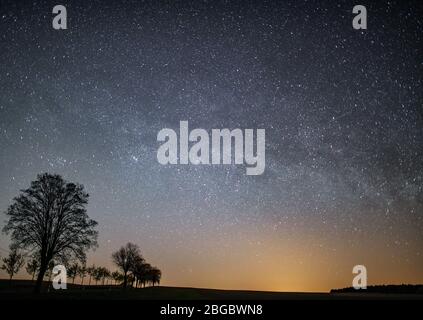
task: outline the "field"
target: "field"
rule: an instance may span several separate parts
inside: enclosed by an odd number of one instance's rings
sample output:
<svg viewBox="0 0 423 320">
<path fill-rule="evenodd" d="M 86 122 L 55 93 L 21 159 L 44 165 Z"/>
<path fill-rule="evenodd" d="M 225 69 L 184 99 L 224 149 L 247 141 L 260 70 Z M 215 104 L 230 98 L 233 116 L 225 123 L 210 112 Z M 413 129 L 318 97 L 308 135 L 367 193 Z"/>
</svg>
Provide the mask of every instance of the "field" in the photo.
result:
<svg viewBox="0 0 423 320">
<path fill-rule="evenodd" d="M 82 286 L 69 284 L 67 290 L 60 290 L 48 289 L 48 283 L 44 283 L 44 288 L 42 293 L 38 295 L 32 294 L 33 282 L 25 280 L 17 280 L 10 282 L 6 280 L 0 280 L 0 300 L 30 299 L 79 300 L 364 300 L 368 300 L 381 299 L 385 300 L 398 299 L 423 299 L 423 294 L 398 294 L 364 293 L 309 293 L 287 292 L 250 291 L 236 290 L 225 290 L 194 288 L 174 287 L 151 287 L 135 289 L 136 288 L 129 288 L 125 290 L 117 286 Z"/>
</svg>

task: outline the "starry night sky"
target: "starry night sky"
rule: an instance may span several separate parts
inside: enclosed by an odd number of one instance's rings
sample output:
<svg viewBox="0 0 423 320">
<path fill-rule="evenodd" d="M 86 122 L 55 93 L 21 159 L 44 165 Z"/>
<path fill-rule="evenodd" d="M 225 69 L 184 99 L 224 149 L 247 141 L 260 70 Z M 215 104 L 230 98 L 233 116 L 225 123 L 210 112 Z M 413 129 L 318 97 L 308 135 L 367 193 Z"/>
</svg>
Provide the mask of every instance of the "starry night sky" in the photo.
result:
<svg viewBox="0 0 423 320">
<path fill-rule="evenodd" d="M 14 196 L 41 172 L 59 173 L 67 180 L 82 183 L 90 194 L 88 215 L 99 222 L 99 249 L 89 253 L 89 262 L 112 267 L 110 253 L 128 241 L 139 244 L 146 260 L 162 268 L 164 285 L 294 291 L 318 291 L 351 285 L 353 265 L 363 264 L 367 267 L 369 284 L 423 283 L 423 7 L 421 2 L 399 1 L 380 2 L 368 1 L 180 1 L 61 1 L 51 4 L 41 1 L 1 1 L 0 12 L 0 202 L 2 228 L 5 217 L 4 212 Z M 166 127 L 178 130 L 181 120 L 189 120 L 190 129 L 235 128 L 266 129 L 266 169 L 262 176 L 246 176 L 245 166 L 225 165 L 210 166 L 180 165 L 162 166 L 157 161 L 157 132 Z M 52 27 L 52 7 L 56 4 L 66 5 L 68 13 L 68 30 L 55 31 Z M 366 5 L 368 12 L 368 30 L 354 30 L 352 9 L 355 4 Z M 8 237 L 0 235 L 0 256 L 7 255 Z"/>
</svg>

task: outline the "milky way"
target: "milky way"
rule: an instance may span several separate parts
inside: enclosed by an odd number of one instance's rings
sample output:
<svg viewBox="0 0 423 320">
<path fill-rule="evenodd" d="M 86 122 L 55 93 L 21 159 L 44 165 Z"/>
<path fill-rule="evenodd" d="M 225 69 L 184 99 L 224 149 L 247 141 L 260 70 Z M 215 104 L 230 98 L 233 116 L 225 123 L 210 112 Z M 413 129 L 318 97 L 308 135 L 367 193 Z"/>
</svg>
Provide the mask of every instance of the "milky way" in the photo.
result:
<svg viewBox="0 0 423 320">
<path fill-rule="evenodd" d="M 147 259 L 162 268 L 164 284 L 279 290 L 324 290 L 336 286 L 350 286 L 354 264 L 366 264 L 370 283 L 423 282 L 423 84 L 422 5 L 417 2 L 391 1 L 384 4 L 361 1 L 368 9 L 368 30 L 352 29 L 352 1 L 285 1 L 280 3 L 261 1 L 200 1 L 165 4 L 158 1 L 60 1 L 68 10 L 68 30 L 54 30 L 51 25 L 53 5 L 38 1 L 23 4 L 6 0 L 0 7 L 0 207 L 3 212 L 14 196 L 41 172 L 60 173 L 68 180 L 83 183 L 90 195 L 88 214 L 99 222 L 100 248 L 89 256 L 90 261 L 111 266 L 110 253 L 128 240 L 138 243 Z M 266 170 L 261 176 L 246 176 L 244 166 L 226 165 L 160 165 L 157 160 L 157 133 L 164 128 L 179 129 L 179 122 L 187 120 L 193 128 L 262 128 L 266 130 Z M 1 256 L 7 254 L 8 236 L 0 237 Z M 257 272 L 269 275 L 257 278 Z"/>
</svg>

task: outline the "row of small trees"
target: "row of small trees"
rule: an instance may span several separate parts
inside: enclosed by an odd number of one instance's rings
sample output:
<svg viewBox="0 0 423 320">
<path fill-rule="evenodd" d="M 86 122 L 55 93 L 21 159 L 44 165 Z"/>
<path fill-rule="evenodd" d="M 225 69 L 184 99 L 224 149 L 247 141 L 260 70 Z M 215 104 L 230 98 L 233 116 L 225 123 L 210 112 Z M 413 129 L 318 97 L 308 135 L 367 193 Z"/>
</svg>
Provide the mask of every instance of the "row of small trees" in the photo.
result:
<svg viewBox="0 0 423 320">
<path fill-rule="evenodd" d="M 144 260 L 137 245 L 129 243 L 111 255 L 114 263 L 122 272 L 116 271 L 111 272 L 108 268 L 94 265 L 89 267 L 76 263 L 72 263 L 66 268 L 67 276 L 74 285 L 76 277 L 80 277 L 80 285 L 84 285 L 84 279 L 88 277 L 88 286 L 94 281 L 97 286 L 99 281 L 103 285 L 109 285 L 109 281 L 116 286 L 122 284 L 126 288 L 128 285 L 138 287 L 142 285 L 144 287 L 149 284 L 153 286 L 160 283 L 161 275 L 161 271 L 157 268 L 152 266 Z M 3 268 L 8 274 L 11 281 L 13 277 L 22 268 L 25 262 L 24 255 L 19 252 L 17 248 L 12 248 L 8 257 L 3 258 L 2 270 Z M 33 257 L 26 263 L 26 271 L 34 279 L 39 271 L 40 267 L 39 259 Z M 46 271 L 45 276 L 51 280 L 52 273 L 55 263 L 51 260 Z"/>
<path fill-rule="evenodd" d="M 60 175 L 44 173 L 38 175 L 28 188 L 21 191 L 19 195 L 15 197 L 6 212 L 8 220 L 2 231 L 11 236 L 11 251 L 8 257 L 3 259 L 3 267 L 12 278 L 24 264 L 24 258 L 18 249 L 31 254 L 33 259 L 27 266 L 33 276 L 36 277 L 35 292 L 40 292 L 42 283 L 46 276 L 51 277 L 51 266 L 55 262 L 68 266 L 73 282 L 78 274 L 83 282 L 86 274 L 95 279 L 108 280 L 113 273 L 105 268 L 95 267 L 95 271 L 88 268 L 71 265 L 68 263 L 78 261 L 83 265 L 86 261 L 86 251 L 97 246 L 98 231 L 96 229 L 97 223 L 88 216 L 86 208 L 89 196 L 81 184 L 66 181 Z M 161 274 L 160 270 L 146 263 L 135 244 L 129 243 L 111 255 L 113 261 L 120 270 L 121 277 L 120 281 L 125 288 L 128 284 L 137 286 L 141 284 L 151 283 L 153 285 L 160 282 Z"/>
</svg>

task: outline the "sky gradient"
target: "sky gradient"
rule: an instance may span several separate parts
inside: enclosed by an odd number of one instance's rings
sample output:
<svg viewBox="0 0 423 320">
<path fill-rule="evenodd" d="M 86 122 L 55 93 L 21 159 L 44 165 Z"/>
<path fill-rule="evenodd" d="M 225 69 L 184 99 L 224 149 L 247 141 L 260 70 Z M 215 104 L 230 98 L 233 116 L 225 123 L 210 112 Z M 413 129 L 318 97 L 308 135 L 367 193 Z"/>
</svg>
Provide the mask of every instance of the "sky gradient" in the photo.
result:
<svg viewBox="0 0 423 320">
<path fill-rule="evenodd" d="M 351 285 L 353 265 L 363 264 L 367 267 L 369 284 L 406 283 L 423 283 L 423 83 L 422 4 L 418 2 L 396 1 L 385 2 L 361 1 L 368 9 L 368 30 L 353 30 L 352 25 L 354 3 L 349 1 L 180 1 L 170 5 L 160 1 L 61 1 L 68 11 L 68 30 L 52 29 L 52 5 L 39 1 L 3 1 L 0 10 L 0 203 L 2 228 L 7 207 L 15 196 L 42 172 L 58 173 L 70 181 L 82 183 L 90 195 L 88 215 L 99 223 L 99 248 L 88 255 L 88 262 L 113 268 L 110 254 L 128 241 L 138 244 L 146 260 L 162 269 L 162 285 L 286 291 L 322 291 Z M 160 165 L 157 160 L 157 134 L 163 127 L 178 130 L 180 121 L 189 121 L 190 129 L 250 128 L 266 130 L 266 169 L 261 176 L 246 176 L 245 166 L 225 165 Z M 0 256 L 6 256 L 9 241 L 3 233 L 0 237 Z"/>
</svg>

